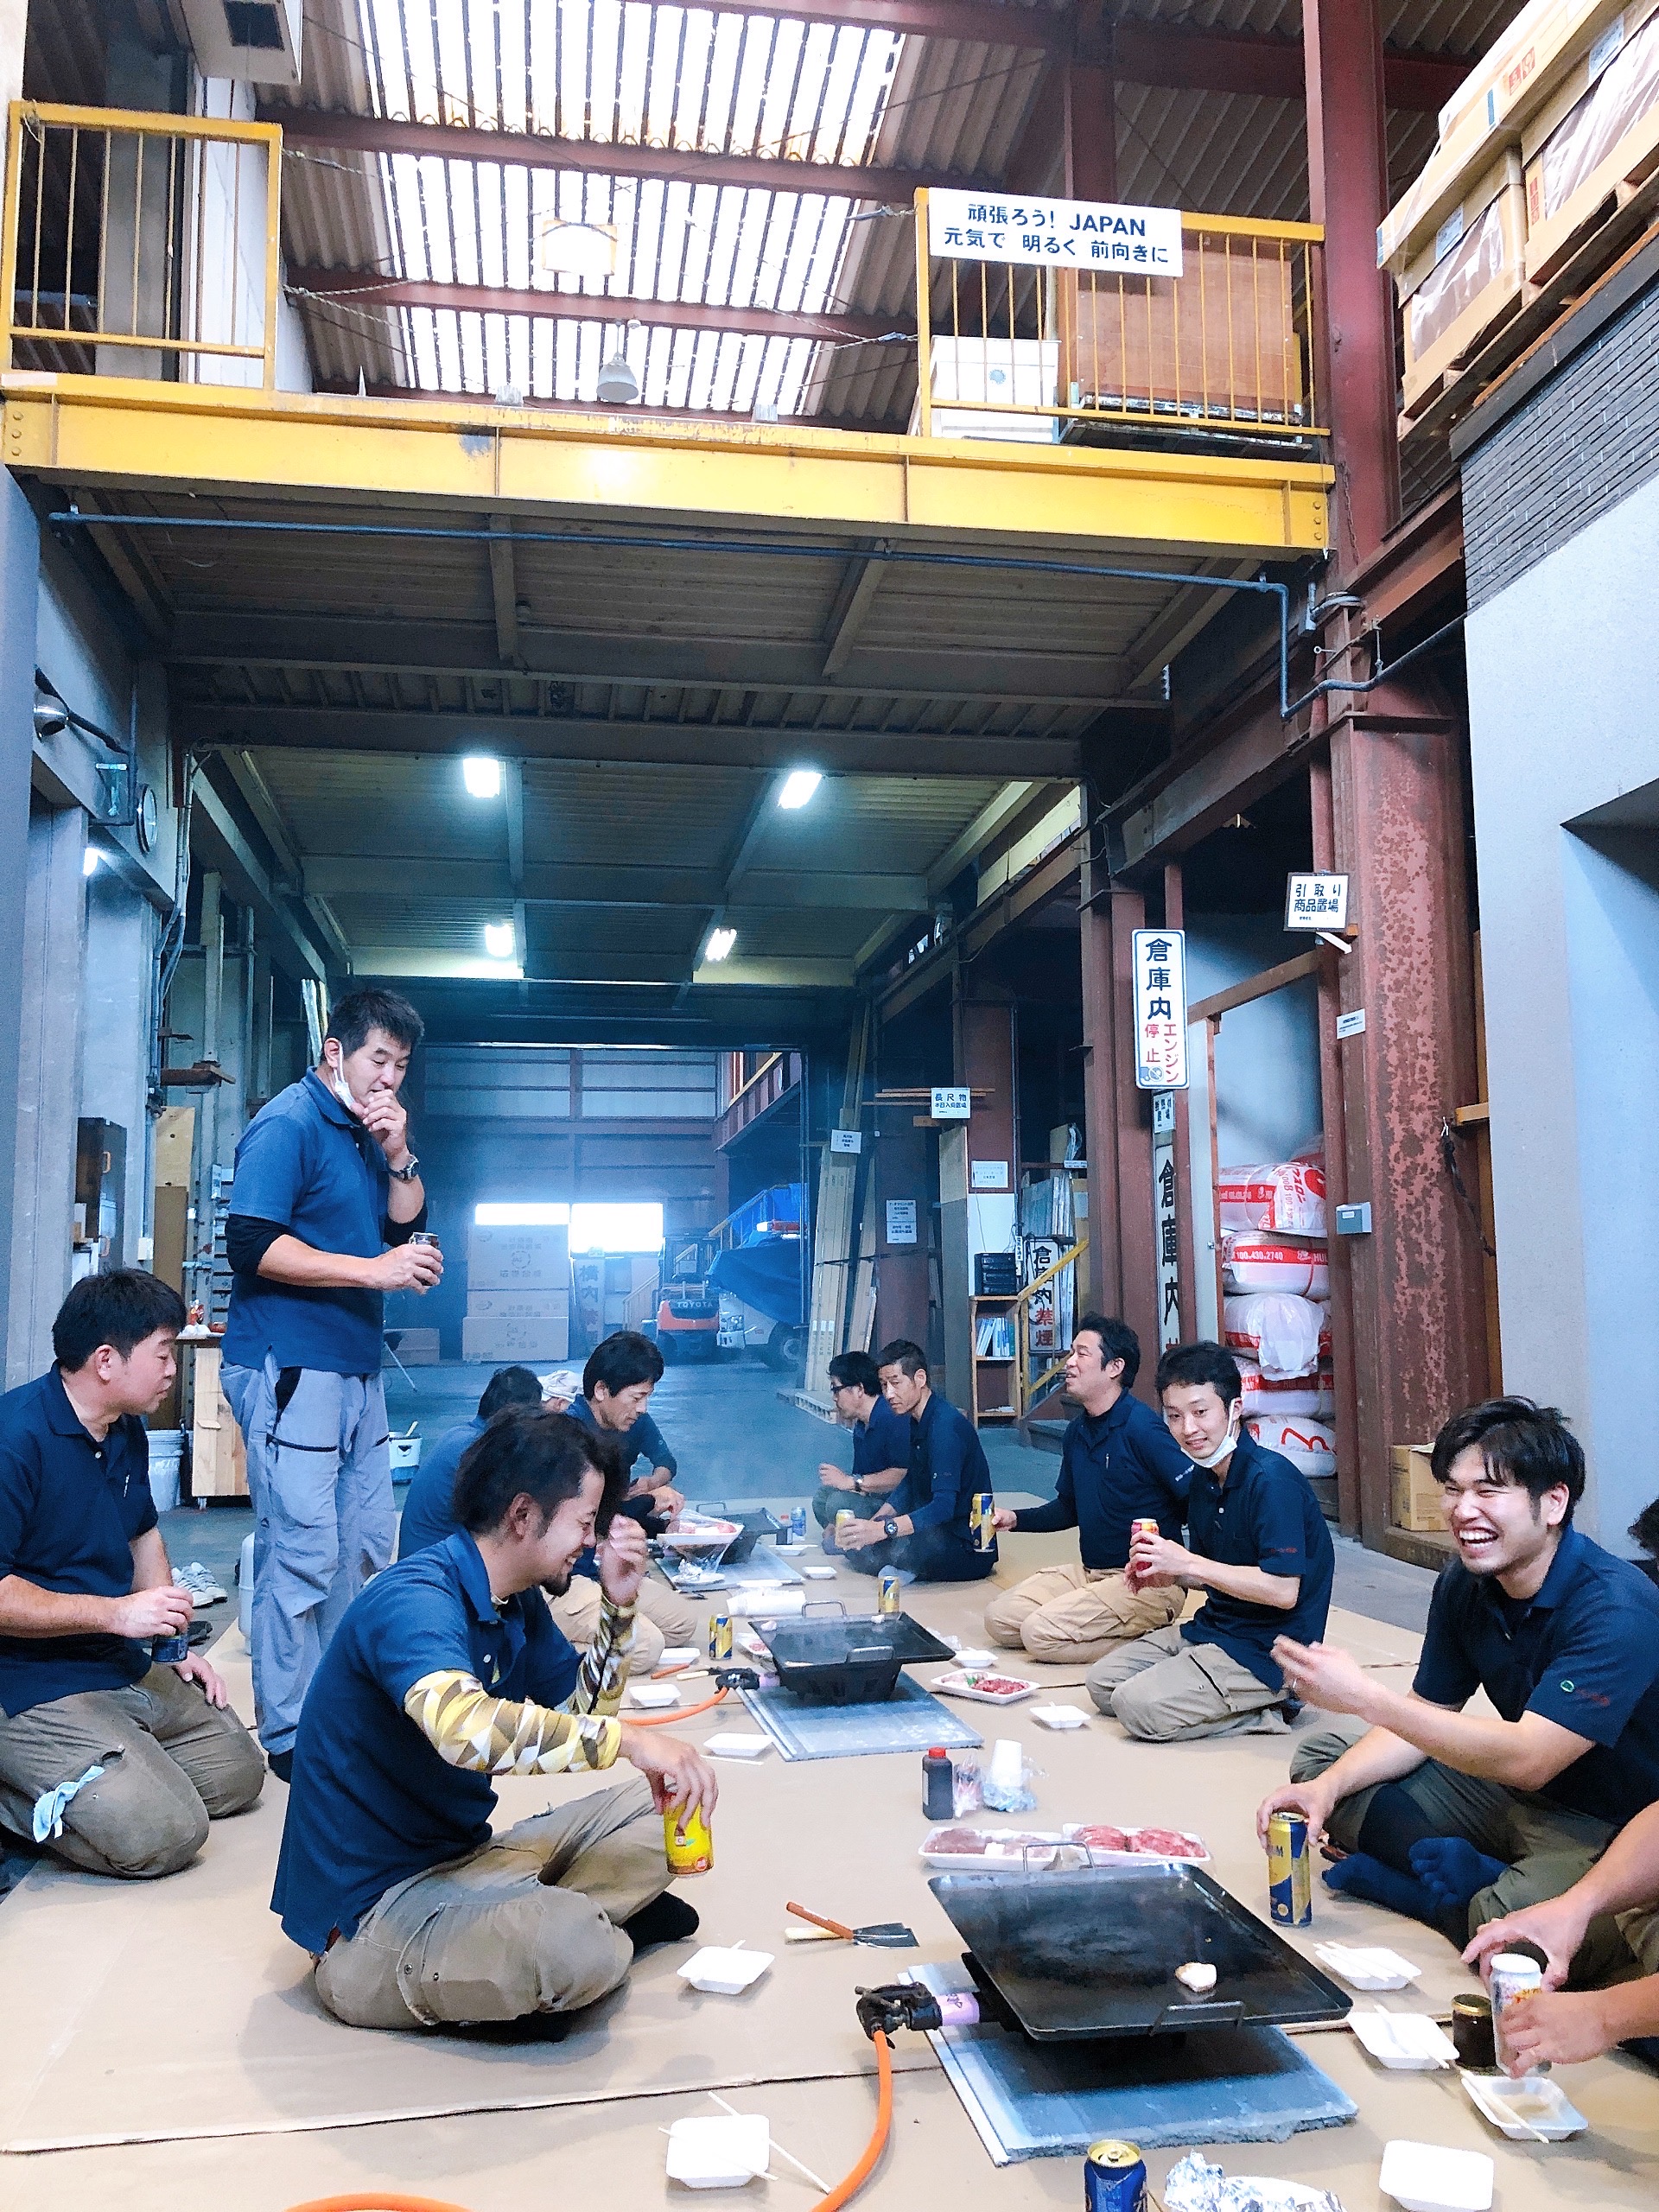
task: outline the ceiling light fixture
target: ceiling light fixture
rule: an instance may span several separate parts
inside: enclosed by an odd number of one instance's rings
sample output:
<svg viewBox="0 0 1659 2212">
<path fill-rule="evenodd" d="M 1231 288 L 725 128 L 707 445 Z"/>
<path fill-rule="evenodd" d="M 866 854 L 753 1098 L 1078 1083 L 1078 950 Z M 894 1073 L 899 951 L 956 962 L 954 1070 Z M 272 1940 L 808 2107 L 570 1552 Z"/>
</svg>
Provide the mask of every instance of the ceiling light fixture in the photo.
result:
<svg viewBox="0 0 1659 2212">
<path fill-rule="evenodd" d="M 788 810 L 795 810 L 805 806 L 816 791 L 822 780 L 821 772 L 804 768 L 792 771 L 787 777 L 779 794 L 778 804 L 780 808 Z"/>
<path fill-rule="evenodd" d="M 620 349 L 601 364 L 596 386 L 596 397 L 601 403 L 612 405 L 626 405 L 637 403 L 640 396 L 639 380 Z"/>
<path fill-rule="evenodd" d="M 502 782 L 501 761 L 491 756 L 466 756 L 462 761 L 463 780 L 467 791 L 475 798 L 486 799 L 499 796 Z"/>
<path fill-rule="evenodd" d="M 737 931 L 732 927 L 719 927 L 712 930 L 704 947 L 704 958 L 712 963 L 722 962 L 729 956 L 736 942 Z"/>
<path fill-rule="evenodd" d="M 505 960 L 512 957 L 516 950 L 515 927 L 511 921 L 486 924 L 483 933 L 486 952 L 493 958 Z"/>
</svg>

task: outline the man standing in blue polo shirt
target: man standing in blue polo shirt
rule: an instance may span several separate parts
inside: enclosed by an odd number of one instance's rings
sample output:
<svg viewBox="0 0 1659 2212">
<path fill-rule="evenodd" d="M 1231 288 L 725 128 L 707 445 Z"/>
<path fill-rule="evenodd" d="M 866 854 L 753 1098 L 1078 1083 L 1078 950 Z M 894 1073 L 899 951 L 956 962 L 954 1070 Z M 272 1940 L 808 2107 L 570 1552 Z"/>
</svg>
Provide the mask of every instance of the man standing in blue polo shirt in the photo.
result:
<svg viewBox="0 0 1659 2212">
<path fill-rule="evenodd" d="M 358 1590 L 390 1560 L 396 1520 L 381 1370 L 385 1294 L 431 1287 L 442 1273 L 437 1248 L 408 1242 L 426 1223 L 426 1197 L 397 1094 L 423 1024 L 403 997 L 371 988 L 342 998 L 332 1014 L 321 1065 L 270 1101 L 245 1131 L 237 1149 L 226 1249 L 234 1275 L 224 1348 L 223 1388 L 244 1435 L 255 1521 L 251 1651 L 257 1726 L 273 1771 L 285 1781 L 304 1694 L 328 1640 Z"/>
<path fill-rule="evenodd" d="M 264 1777 L 259 1750 L 228 1707 L 224 1685 L 205 1656 L 154 1664 L 151 1649 L 189 1628 L 191 1593 L 175 1586 L 149 1484 L 145 1415 L 168 1395 L 176 1373 L 175 1339 L 186 1313 L 179 1294 L 146 1272 L 118 1269 L 75 1285 L 53 1325 L 56 1363 L 48 1374 L 0 1397 L 0 1827 L 93 1872 L 130 1878 L 162 1877 L 185 1866 L 202 1847 L 211 1820 L 244 1810 L 258 1798 Z"/>
<path fill-rule="evenodd" d="M 1204 1589 L 1206 1602 L 1192 1618 L 1117 1647 L 1091 1668 L 1086 1683 L 1096 1706 L 1143 1740 L 1171 1741 L 1236 1733 L 1283 1732 L 1289 1692 L 1274 1649 L 1284 1635 L 1314 1642 L 1325 1632 L 1334 1574 L 1334 1549 L 1317 1499 L 1305 1478 L 1287 1459 L 1260 1446 L 1243 1425 L 1243 1382 L 1236 1359 L 1220 1344 L 1201 1342 L 1167 1351 L 1160 1361 L 1155 1383 L 1171 1435 L 1194 1468 L 1187 1495 L 1188 1547 L 1162 1535 L 1138 1532 L 1130 1552 L 1128 1579 L 1134 1588 Z"/>
<path fill-rule="evenodd" d="M 839 1532 L 837 1544 L 853 1571 L 874 1574 L 891 1566 L 925 1583 L 982 1580 L 994 1573 L 997 1557 L 995 1536 L 988 1529 L 986 1548 L 981 1550 L 970 1518 L 975 1497 L 992 1498 L 988 1465 L 976 1431 L 963 1413 L 931 1390 L 924 1351 L 910 1340 L 894 1340 L 880 1351 L 878 1372 L 889 1408 L 910 1429 L 906 1478 L 871 1518 L 856 1520 Z"/>
<path fill-rule="evenodd" d="M 1609 1554 L 1571 1525 L 1586 1478 L 1583 1450 L 1559 1413 L 1522 1398 L 1497 1398 L 1454 1415 L 1436 1437 L 1432 1459 L 1458 1554 L 1438 1578 L 1414 1686 L 1402 1694 L 1338 1649 L 1287 1641 L 1276 1648 L 1288 1681 L 1306 1701 L 1351 1719 L 1300 1745 L 1289 1784 L 1265 1800 L 1258 1821 L 1281 1806 L 1298 1810 L 1350 1855 L 1326 1873 L 1326 1883 L 1435 1926 L 1460 1948 L 1483 1923 L 1559 1894 L 1581 1877 L 1625 1823 L 1659 1798 L 1659 1592 L 1636 1567 Z M 1630 1974 L 1633 1949 L 1606 1915 L 1591 1921 L 1573 1968 L 1581 1984 Z M 1496 1713 L 1466 1707 L 1478 1688 Z"/>
<path fill-rule="evenodd" d="M 1044 1661 L 1092 1663 L 1116 1645 L 1170 1625 L 1180 1617 L 1185 1593 L 1177 1587 L 1134 1587 L 1125 1575 L 1135 1519 L 1154 1519 L 1164 1536 L 1179 1541 L 1192 1466 L 1160 1417 L 1131 1395 L 1141 1357 L 1138 1337 L 1123 1320 L 1089 1313 L 1078 1322 L 1065 1370 L 1066 1395 L 1083 1408 L 1065 1432 L 1056 1497 L 1046 1506 L 996 1511 L 995 1526 L 1003 1532 L 1046 1533 L 1080 1529 L 1080 1563 L 1043 1569 L 993 1599 L 984 1615 L 988 1641 Z"/>
</svg>

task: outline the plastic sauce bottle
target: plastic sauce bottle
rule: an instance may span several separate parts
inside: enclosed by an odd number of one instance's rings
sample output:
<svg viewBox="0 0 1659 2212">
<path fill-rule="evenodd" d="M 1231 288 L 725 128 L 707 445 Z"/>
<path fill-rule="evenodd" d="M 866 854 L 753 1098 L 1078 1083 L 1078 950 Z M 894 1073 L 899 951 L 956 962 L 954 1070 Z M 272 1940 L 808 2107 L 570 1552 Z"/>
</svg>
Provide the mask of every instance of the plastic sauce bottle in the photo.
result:
<svg viewBox="0 0 1659 2212">
<path fill-rule="evenodd" d="M 955 1815 L 954 1767 L 944 1747 L 931 1747 L 923 1756 L 924 1815 L 931 1821 L 951 1821 Z"/>
</svg>

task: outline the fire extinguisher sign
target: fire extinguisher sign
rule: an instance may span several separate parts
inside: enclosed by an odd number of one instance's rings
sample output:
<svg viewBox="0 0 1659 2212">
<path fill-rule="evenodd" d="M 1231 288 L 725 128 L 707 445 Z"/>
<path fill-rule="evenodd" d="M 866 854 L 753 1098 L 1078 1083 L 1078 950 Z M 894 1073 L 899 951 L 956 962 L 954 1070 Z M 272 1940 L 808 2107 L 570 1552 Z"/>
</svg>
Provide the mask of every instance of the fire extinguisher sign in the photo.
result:
<svg viewBox="0 0 1659 2212">
<path fill-rule="evenodd" d="M 1136 1039 L 1136 1087 L 1154 1090 L 1187 1088 L 1187 1009 L 1184 931 L 1178 930 L 1135 930 L 1132 944 L 1134 1014 Z"/>
</svg>

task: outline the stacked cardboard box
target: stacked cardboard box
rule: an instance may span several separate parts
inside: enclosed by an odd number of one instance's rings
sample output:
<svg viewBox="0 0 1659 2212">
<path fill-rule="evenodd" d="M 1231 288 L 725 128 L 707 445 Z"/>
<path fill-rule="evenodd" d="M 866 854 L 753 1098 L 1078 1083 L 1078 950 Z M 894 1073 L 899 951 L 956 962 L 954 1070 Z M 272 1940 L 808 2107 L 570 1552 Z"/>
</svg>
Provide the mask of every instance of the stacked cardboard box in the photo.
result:
<svg viewBox="0 0 1659 2212">
<path fill-rule="evenodd" d="M 467 1254 L 467 1306 L 462 1326 L 463 1359 L 495 1363 L 563 1359 L 568 1357 L 570 1273 L 567 1230 L 563 1227 L 489 1228 L 474 1226 L 469 1233 Z"/>
</svg>

